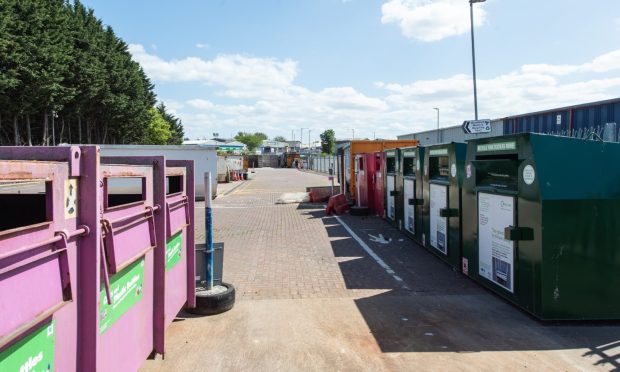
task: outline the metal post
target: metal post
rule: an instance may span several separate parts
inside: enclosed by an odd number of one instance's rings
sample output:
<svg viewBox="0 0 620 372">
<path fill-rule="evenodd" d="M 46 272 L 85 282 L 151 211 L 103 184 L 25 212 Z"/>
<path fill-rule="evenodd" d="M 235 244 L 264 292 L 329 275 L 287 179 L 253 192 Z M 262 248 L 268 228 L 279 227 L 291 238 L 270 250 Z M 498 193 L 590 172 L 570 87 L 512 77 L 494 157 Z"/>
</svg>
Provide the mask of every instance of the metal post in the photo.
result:
<svg viewBox="0 0 620 372">
<path fill-rule="evenodd" d="M 212 236 L 213 232 L 212 227 L 212 199 L 211 195 L 212 190 L 211 181 L 211 172 L 205 172 L 204 178 L 205 188 L 204 186 L 205 194 L 205 225 L 206 231 L 205 264 L 206 271 L 205 275 L 206 285 L 206 289 L 209 290 L 213 288 L 213 241 Z"/>
<path fill-rule="evenodd" d="M 437 143 L 441 143 L 440 129 L 439 114 L 439 108 L 432 108 L 437 111 Z"/>
<path fill-rule="evenodd" d="M 471 33 L 472 55 L 473 78 L 474 96 L 475 116 L 475 120 L 478 120 L 477 94 L 476 77 L 475 53 L 474 36 L 473 10 L 473 2 L 470 0 L 470 13 Z"/>
<path fill-rule="evenodd" d="M 311 152 L 311 129 L 309 129 L 308 132 L 308 140 L 309 145 L 308 149 L 310 155 Z"/>
</svg>

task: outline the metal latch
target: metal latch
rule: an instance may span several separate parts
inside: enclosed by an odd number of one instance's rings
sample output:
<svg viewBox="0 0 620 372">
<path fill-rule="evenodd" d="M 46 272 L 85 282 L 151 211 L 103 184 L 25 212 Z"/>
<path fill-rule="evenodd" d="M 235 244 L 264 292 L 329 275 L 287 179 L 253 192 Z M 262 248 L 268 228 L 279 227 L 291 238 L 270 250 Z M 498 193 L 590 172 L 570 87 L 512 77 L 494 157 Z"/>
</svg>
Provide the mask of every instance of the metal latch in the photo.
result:
<svg viewBox="0 0 620 372">
<path fill-rule="evenodd" d="M 534 234 L 532 228 L 525 227 L 521 227 L 509 226 L 504 229 L 504 239 L 512 241 L 529 241 L 534 239 Z"/>
<path fill-rule="evenodd" d="M 439 210 L 439 213 L 440 217 L 444 218 L 447 217 L 457 217 L 459 216 L 459 212 L 458 209 L 452 208 L 443 208 Z"/>
<path fill-rule="evenodd" d="M 422 205 L 423 203 L 423 199 L 408 199 L 408 205 L 414 205 L 412 206 Z"/>
<path fill-rule="evenodd" d="M 392 196 L 396 196 L 400 193 L 399 192 L 395 190 L 391 190 L 393 191 L 390 191 L 389 195 Z"/>
</svg>

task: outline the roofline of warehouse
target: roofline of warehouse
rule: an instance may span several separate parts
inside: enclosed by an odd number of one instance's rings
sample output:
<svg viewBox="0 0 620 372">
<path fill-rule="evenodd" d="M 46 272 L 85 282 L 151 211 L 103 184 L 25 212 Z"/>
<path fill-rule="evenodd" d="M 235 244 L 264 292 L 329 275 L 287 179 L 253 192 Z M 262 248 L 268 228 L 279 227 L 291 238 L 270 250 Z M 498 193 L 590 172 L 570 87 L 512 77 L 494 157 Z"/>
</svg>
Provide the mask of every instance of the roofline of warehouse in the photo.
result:
<svg viewBox="0 0 620 372">
<path fill-rule="evenodd" d="M 534 112 L 503 117 L 491 119 L 491 123 L 492 122 L 502 121 L 508 119 L 515 119 L 528 116 L 535 115 L 546 114 L 555 112 L 559 111 L 570 110 L 578 109 L 591 106 L 609 104 L 616 103 L 620 102 L 620 97 L 606 100 L 597 101 L 586 103 L 574 105 L 551 109 Z M 406 134 L 398 135 L 398 137 L 408 136 L 415 135 L 419 135 L 427 133 L 436 132 L 438 129 L 430 129 L 424 131 L 408 133 Z M 440 128 L 440 130 L 449 129 L 459 127 L 462 125 L 454 125 Z"/>
</svg>

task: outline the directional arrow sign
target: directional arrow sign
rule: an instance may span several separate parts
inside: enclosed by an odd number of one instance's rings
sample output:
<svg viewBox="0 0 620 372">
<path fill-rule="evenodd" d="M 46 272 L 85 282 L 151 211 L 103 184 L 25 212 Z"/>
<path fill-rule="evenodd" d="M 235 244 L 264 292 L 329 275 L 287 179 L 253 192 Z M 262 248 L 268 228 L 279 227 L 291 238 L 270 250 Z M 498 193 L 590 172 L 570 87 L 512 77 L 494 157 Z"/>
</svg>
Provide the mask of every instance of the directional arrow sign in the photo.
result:
<svg viewBox="0 0 620 372">
<path fill-rule="evenodd" d="M 472 134 L 487 133 L 491 132 L 491 120 L 487 119 L 482 120 L 473 120 L 463 121 L 462 128 L 465 133 Z"/>
</svg>

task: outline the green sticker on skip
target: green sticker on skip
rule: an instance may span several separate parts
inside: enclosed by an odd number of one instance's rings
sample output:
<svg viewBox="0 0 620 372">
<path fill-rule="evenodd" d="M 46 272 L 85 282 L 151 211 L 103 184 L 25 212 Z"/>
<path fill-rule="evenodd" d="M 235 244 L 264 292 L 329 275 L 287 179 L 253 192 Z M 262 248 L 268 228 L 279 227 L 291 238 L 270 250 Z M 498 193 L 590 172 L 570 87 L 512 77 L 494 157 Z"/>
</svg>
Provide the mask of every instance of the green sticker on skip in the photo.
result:
<svg viewBox="0 0 620 372">
<path fill-rule="evenodd" d="M 52 321 L 31 333 L 1 353 L 0 354 L 0 371 L 15 372 L 30 371 L 35 372 L 54 371 L 55 322 Z"/>
<path fill-rule="evenodd" d="M 166 272 L 173 268 L 181 259 L 182 255 L 183 247 L 182 231 L 181 231 L 169 239 L 166 244 Z"/>
<path fill-rule="evenodd" d="M 108 304 L 105 287 L 102 282 L 100 293 L 100 322 L 99 329 L 101 335 L 107 330 L 132 307 L 142 299 L 143 295 L 144 273 L 145 259 L 141 258 L 110 278 L 110 295 L 112 300 L 112 304 Z"/>
</svg>

